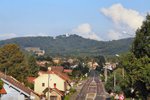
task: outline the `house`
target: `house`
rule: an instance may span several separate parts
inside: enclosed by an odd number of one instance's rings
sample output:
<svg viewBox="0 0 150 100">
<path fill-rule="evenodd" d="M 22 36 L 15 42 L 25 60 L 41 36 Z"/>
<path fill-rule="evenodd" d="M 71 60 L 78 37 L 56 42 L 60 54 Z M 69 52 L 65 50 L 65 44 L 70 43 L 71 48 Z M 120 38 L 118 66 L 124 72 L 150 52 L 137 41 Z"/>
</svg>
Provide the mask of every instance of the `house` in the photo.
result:
<svg viewBox="0 0 150 100">
<path fill-rule="evenodd" d="M 36 77 L 27 77 L 28 84 L 29 83 L 34 84 L 34 79 L 35 81 Z"/>
<path fill-rule="evenodd" d="M 67 73 L 69 74 L 72 73 L 73 70 L 69 69 L 63 69 L 65 70 L 62 72 Z"/>
<path fill-rule="evenodd" d="M 36 63 L 38 66 L 45 67 L 47 65 L 45 64 L 50 64 L 50 61 L 36 61 Z"/>
<path fill-rule="evenodd" d="M 39 95 L 29 88 L 25 87 L 25 85 L 21 83 L 14 78 L 10 76 L 6 75 L 1 72 L 0 73 L 0 78 L 3 82 L 4 83 L 3 85 L 3 89 L 0 91 L 2 95 L 1 98 L 1 100 L 40 100 L 40 99 Z"/>
<path fill-rule="evenodd" d="M 54 58 L 52 59 L 54 64 L 60 64 L 61 60 L 61 58 Z"/>
<path fill-rule="evenodd" d="M 71 87 L 70 84 L 70 80 L 68 76 L 64 73 L 62 71 L 64 70 L 60 67 L 56 67 L 56 68 L 51 67 L 47 70 L 49 71 L 44 72 L 46 71 L 41 71 L 39 72 L 39 76 L 35 79 L 34 80 L 34 91 L 39 94 L 41 95 L 45 95 L 48 100 L 48 97 L 52 99 L 53 100 L 62 100 L 62 98 L 70 88 Z"/>
<path fill-rule="evenodd" d="M 0 91 L 0 95 L 2 96 L 6 94 L 7 94 L 7 93 L 4 87 L 2 87 L 2 89 Z"/>
<path fill-rule="evenodd" d="M 110 70 L 114 70 L 116 67 L 116 63 L 106 62 L 105 65 L 106 68 Z"/>
<path fill-rule="evenodd" d="M 63 66 L 51 66 L 47 68 L 50 70 L 53 71 L 63 72 L 64 70 Z"/>
<path fill-rule="evenodd" d="M 38 55 L 39 56 L 43 56 L 45 53 L 45 51 L 40 49 L 39 47 L 26 47 L 25 50 L 29 52 L 32 52 Z"/>
<path fill-rule="evenodd" d="M 97 62 L 91 62 L 93 61 L 87 63 L 87 64 L 90 68 L 91 69 L 96 69 L 97 66 L 99 66 Z"/>
</svg>

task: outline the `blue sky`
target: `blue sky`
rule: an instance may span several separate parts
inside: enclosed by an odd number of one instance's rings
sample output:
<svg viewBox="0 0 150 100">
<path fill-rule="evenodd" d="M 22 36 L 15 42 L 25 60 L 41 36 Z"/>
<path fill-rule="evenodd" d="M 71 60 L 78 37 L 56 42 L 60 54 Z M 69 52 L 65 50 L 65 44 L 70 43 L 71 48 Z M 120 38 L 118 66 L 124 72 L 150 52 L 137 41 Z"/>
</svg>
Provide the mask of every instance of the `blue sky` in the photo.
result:
<svg viewBox="0 0 150 100">
<path fill-rule="evenodd" d="M 141 26 L 141 24 L 145 17 L 148 12 L 150 12 L 150 0 L 0 0 L 0 40 L 14 37 L 27 36 L 56 36 L 62 34 L 77 34 L 84 37 L 99 40 L 114 40 L 129 37 L 133 37 L 137 28 Z"/>
</svg>

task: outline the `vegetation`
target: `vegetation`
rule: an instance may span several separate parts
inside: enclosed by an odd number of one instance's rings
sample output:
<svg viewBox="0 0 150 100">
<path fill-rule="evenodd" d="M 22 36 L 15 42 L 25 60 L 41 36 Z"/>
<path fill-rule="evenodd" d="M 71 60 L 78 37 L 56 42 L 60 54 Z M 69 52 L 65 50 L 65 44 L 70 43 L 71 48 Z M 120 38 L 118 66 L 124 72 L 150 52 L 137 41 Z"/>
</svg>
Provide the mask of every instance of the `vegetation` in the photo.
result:
<svg viewBox="0 0 150 100">
<path fill-rule="evenodd" d="M 73 77 L 80 77 L 84 75 L 89 72 L 89 70 L 88 66 L 84 66 L 84 64 L 80 62 L 77 67 L 73 69 L 72 74 Z"/>
<path fill-rule="evenodd" d="M 19 46 L 15 44 L 9 44 L 2 46 L 0 49 L 0 71 L 5 72 L 9 75 L 13 76 L 13 77 L 22 82 L 26 82 L 27 75 L 28 76 L 36 76 L 38 70 L 38 66 L 36 66 L 34 57 L 30 56 L 31 55 L 25 56 L 25 55 L 21 50 Z"/>
<path fill-rule="evenodd" d="M 51 37 L 24 37 L 16 38 L 0 41 L 0 46 L 7 44 L 14 43 L 19 45 L 23 48 L 28 47 L 40 47 L 40 48 L 45 50 L 47 55 L 54 56 L 89 56 L 106 55 L 113 55 L 117 53 L 120 53 L 128 51 L 132 41 L 134 40 L 131 38 L 118 40 L 110 41 L 105 42 L 101 41 L 92 40 L 83 38 L 77 35 L 71 35 L 68 37 L 64 35 L 60 35 L 55 38 Z"/>
<path fill-rule="evenodd" d="M 133 42 L 132 48 L 130 52 L 121 56 L 119 60 L 120 60 L 118 69 L 116 69 L 113 73 L 113 74 L 116 73 L 118 74 L 116 78 L 117 79 L 116 86 L 118 86 L 123 90 L 127 97 L 138 98 L 138 99 L 140 98 L 143 100 L 147 100 L 150 95 L 150 15 L 147 15 L 146 19 L 143 23 L 143 24 L 140 29 L 137 29 L 136 34 L 136 36 Z M 111 87 L 113 85 L 109 83 L 111 82 L 109 81 L 113 81 L 112 75 L 111 75 L 109 80 L 107 84 L 110 84 Z M 110 85 L 106 85 L 108 89 L 110 89 L 112 88 L 108 86 Z M 124 74 L 121 70 L 124 69 Z M 117 71 L 120 69 L 121 69 L 120 72 Z"/>
<path fill-rule="evenodd" d="M 3 87 L 3 82 L 0 78 L 0 91 Z"/>
</svg>

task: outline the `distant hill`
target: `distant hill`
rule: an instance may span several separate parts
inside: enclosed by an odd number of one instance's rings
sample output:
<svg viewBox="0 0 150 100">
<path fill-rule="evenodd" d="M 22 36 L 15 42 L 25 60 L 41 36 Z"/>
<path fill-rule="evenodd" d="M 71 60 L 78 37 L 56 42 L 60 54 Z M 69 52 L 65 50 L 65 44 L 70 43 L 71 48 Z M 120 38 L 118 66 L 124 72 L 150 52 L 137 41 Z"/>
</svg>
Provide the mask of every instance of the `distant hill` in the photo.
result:
<svg viewBox="0 0 150 100">
<path fill-rule="evenodd" d="M 88 39 L 83 38 L 77 35 L 71 35 L 69 36 L 61 35 L 54 38 L 49 36 L 41 37 L 42 36 L 34 37 L 20 37 L 11 39 L 3 40 L 0 41 L 0 46 L 4 45 L 5 44 L 14 43 L 19 45 L 23 48 L 28 47 L 39 47 L 47 52 L 46 53 L 46 54 L 54 56 L 58 55 L 62 56 L 75 55 L 87 55 L 85 56 L 92 55 L 113 55 L 117 53 L 119 54 L 120 53 L 127 52 L 132 44 L 133 38 L 121 39 L 122 40 L 104 41 L 99 41 Z"/>
</svg>

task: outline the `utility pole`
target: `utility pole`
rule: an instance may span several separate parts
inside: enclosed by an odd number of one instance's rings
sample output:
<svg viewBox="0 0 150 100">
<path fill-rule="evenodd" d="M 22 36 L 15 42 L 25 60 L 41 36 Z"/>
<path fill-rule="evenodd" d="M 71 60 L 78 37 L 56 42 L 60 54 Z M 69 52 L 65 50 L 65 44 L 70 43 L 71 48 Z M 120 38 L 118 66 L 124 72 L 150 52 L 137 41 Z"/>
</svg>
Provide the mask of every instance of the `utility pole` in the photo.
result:
<svg viewBox="0 0 150 100">
<path fill-rule="evenodd" d="M 124 75 L 125 71 L 124 73 L 124 68 L 122 68 L 122 72 L 123 78 L 124 80 L 125 73 Z"/>
<path fill-rule="evenodd" d="M 6 78 L 7 71 L 5 67 L 5 69 L 5 80 Z"/>
<path fill-rule="evenodd" d="M 50 91 L 50 87 L 49 84 L 50 78 L 50 74 L 48 74 L 48 100 L 50 100 L 50 93 L 49 95 Z"/>
<path fill-rule="evenodd" d="M 116 75 L 114 71 L 114 89 L 115 91 L 116 83 Z"/>
<path fill-rule="evenodd" d="M 104 70 L 105 82 L 107 82 L 107 65 L 105 65 Z"/>
</svg>

